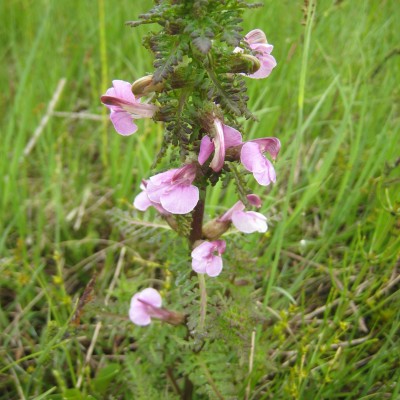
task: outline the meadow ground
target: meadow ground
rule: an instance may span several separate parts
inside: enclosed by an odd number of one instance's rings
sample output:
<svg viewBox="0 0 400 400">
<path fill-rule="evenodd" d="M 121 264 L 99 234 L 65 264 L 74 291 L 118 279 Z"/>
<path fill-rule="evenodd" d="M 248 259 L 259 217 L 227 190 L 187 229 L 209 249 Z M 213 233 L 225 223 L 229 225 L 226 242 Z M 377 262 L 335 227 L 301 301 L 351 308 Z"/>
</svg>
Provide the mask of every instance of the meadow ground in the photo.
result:
<svg viewBox="0 0 400 400">
<path fill-rule="evenodd" d="M 248 354 L 253 353 L 252 371 L 244 382 L 235 382 L 236 398 L 210 363 L 199 361 L 205 377 L 204 391 L 212 398 L 291 399 L 400 399 L 400 220 L 400 148 L 399 113 L 400 51 L 398 39 L 399 4 L 394 0 L 318 0 L 313 23 L 305 27 L 301 0 L 265 0 L 265 8 L 246 12 L 244 33 L 255 27 L 265 30 L 279 64 L 267 80 L 249 80 L 250 108 L 260 120 L 244 124 L 246 137 L 278 136 L 283 146 L 276 164 L 277 184 L 263 191 L 263 212 L 269 219 L 268 235 L 232 236 L 245 247 L 239 276 L 242 296 L 256 296 L 263 309 L 262 323 L 241 328 L 249 345 L 231 357 L 232 368 L 249 369 Z M 143 369 L 135 356 L 136 340 L 144 333 L 126 320 L 129 298 L 163 262 L 141 243 L 158 231 L 155 213 L 138 214 L 131 204 L 142 177 L 147 176 L 162 138 L 162 128 L 148 120 L 139 121 L 139 133 L 128 138 L 116 135 L 98 98 L 115 78 L 132 81 L 152 70 L 152 60 L 141 45 L 141 38 L 150 27 L 128 28 L 123 23 L 150 8 L 150 0 L 45 1 L 12 0 L 0 2 L 1 106 L 0 183 L 0 332 L 0 399 L 151 398 L 149 391 L 159 376 Z M 232 187 L 217 186 L 208 197 L 207 216 L 232 205 L 237 198 Z M 79 296 L 95 273 L 94 294 L 80 325 L 71 329 L 70 319 Z M 165 398 L 178 398 L 172 377 L 165 380 Z M 169 274 L 165 265 L 163 279 Z M 194 398 L 208 398 L 205 393 Z"/>
</svg>

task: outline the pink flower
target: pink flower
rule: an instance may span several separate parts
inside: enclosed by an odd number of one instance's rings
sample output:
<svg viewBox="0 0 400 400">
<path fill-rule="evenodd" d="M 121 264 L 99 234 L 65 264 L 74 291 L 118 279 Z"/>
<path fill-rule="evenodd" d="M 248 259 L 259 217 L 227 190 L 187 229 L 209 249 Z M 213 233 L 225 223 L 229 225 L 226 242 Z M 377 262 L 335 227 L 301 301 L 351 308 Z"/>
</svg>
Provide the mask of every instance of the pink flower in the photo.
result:
<svg viewBox="0 0 400 400">
<path fill-rule="evenodd" d="M 143 191 L 136 196 L 133 204 L 135 208 L 141 211 L 145 211 L 151 206 L 155 207 L 160 214 L 165 215 L 169 215 L 170 213 L 168 211 L 164 210 L 161 204 L 151 201 L 148 196 L 147 189 L 148 181 L 144 180 L 143 180 L 140 186 L 141 190 Z"/>
<path fill-rule="evenodd" d="M 129 319 L 135 324 L 139 326 L 146 326 L 150 324 L 152 318 L 162 320 L 165 322 L 175 325 L 183 323 L 185 316 L 180 313 L 161 308 L 162 303 L 162 299 L 158 291 L 152 288 L 146 288 L 132 297 L 129 312 Z"/>
<path fill-rule="evenodd" d="M 127 136 L 136 132 L 138 128 L 133 119 L 144 118 L 152 118 L 157 110 L 158 108 L 154 105 L 141 103 L 140 100 L 137 100 L 131 90 L 131 84 L 128 82 L 120 80 L 113 80 L 113 87 L 108 89 L 105 95 L 101 96 L 101 100 L 110 110 L 110 118 L 116 130 L 119 134 Z"/>
<path fill-rule="evenodd" d="M 211 277 L 217 276 L 221 273 L 223 265 L 221 254 L 225 253 L 226 245 L 225 241 L 216 240 L 211 242 L 205 241 L 203 242 L 193 250 L 191 254 L 192 258 L 192 268 L 195 272 L 203 274 L 205 273 Z"/>
<path fill-rule="evenodd" d="M 280 151 L 280 143 L 279 139 L 272 137 L 269 138 L 257 139 L 247 142 L 242 146 L 240 156 L 241 162 L 248 171 L 252 172 L 257 182 L 263 186 L 267 186 L 272 182 L 276 182 L 276 174 L 273 165 L 268 159 L 263 156 L 263 152 L 268 152 L 274 160 Z"/>
<path fill-rule="evenodd" d="M 185 214 L 191 212 L 197 204 L 199 199 L 199 191 L 197 187 L 192 184 L 196 176 L 196 172 L 197 168 L 195 164 L 187 164 L 180 168 L 167 171 L 156 175 L 150 178 L 147 184 L 145 193 L 152 206 L 158 205 L 164 210 L 172 214 Z M 144 195 L 142 195 L 140 203 L 144 204 Z"/>
<path fill-rule="evenodd" d="M 151 324 L 151 318 L 158 318 L 162 315 L 162 311 L 161 307 L 162 303 L 162 299 L 158 291 L 152 288 L 147 288 L 134 295 L 131 300 L 129 312 L 129 317 L 132 322 L 137 325 L 141 326 L 145 326 Z"/>
<path fill-rule="evenodd" d="M 199 164 L 202 166 L 214 151 L 214 156 L 209 166 L 216 172 L 219 172 L 222 168 L 224 164 L 226 149 L 232 147 L 242 144 L 242 137 L 240 132 L 235 129 L 224 124 L 216 117 L 213 122 L 214 126 L 214 136 L 212 140 L 207 136 L 203 137 L 200 144 L 200 150 L 198 160 Z"/>
<path fill-rule="evenodd" d="M 267 42 L 266 34 L 260 29 L 256 29 L 251 31 L 245 36 L 245 40 L 248 44 L 251 49 L 255 52 L 255 55 L 261 63 L 261 67 L 253 74 L 247 75 L 249 77 L 255 79 L 260 79 L 269 76 L 273 69 L 277 64 L 275 58 L 270 54 L 273 50 L 273 46 Z M 243 52 L 243 49 L 238 47 L 233 51 L 238 52 Z"/>
<path fill-rule="evenodd" d="M 268 227 L 266 222 L 267 220 L 265 216 L 257 212 L 251 211 L 245 211 L 245 206 L 242 201 L 239 201 L 221 217 L 217 220 L 220 222 L 232 221 L 233 225 L 240 231 L 244 233 L 248 233 L 259 232 L 263 233 L 267 231 Z M 258 207 L 262 206 L 261 205 L 261 199 L 256 195 L 252 194 L 247 196 L 248 199 L 251 205 Z"/>
</svg>

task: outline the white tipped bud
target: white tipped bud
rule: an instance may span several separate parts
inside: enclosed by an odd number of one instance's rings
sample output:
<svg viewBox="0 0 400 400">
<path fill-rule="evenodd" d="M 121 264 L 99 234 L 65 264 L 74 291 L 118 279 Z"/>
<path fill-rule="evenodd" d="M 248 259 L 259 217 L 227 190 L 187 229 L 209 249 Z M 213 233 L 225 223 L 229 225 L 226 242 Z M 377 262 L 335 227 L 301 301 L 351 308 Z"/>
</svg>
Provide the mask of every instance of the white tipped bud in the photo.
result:
<svg viewBox="0 0 400 400">
<path fill-rule="evenodd" d="M 237 53 L 236 57 L 230 62 L 230 72 L 235 73 L 239 73 L 252 74 L 259 70 L 261 66 L 260 60 L 256 57 L 249 54 Z"/>
<path fill-rule="evenodd" d="M 162 90 L 163 88 L 163 83 L 153 84 L 153 75 L 148 75 L 141 78 L 140 78 L 133 83 L 131 88 L 132 92 L 135 96 L 140 97 L 148 94 L 152 92 L 157 92 Z"/>
</svg>

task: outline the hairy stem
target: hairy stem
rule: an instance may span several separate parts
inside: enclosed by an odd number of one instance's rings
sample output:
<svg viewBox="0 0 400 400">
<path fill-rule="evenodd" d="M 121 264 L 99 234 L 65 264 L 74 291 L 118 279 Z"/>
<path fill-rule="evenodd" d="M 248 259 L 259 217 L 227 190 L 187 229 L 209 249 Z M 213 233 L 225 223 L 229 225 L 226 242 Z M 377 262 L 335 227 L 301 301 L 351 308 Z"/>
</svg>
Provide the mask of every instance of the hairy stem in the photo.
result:
<svg viewBox="0 0 400 400">
<path fill-rule="evenodd" d="M 182 395 L 182 400 L 191 400 L 193 396 L 194 386 L 188 376 L 186 376 Z"/>
<path fill-rule="evenodd" d="M 205 203 L 206 191 L 205 187 L 200 189 L 200 198 L 193 212 L 192 216 L 193 220 L 192 221 L 190 233 L 188 238 L 191 250 L 192 249 L 196 241 L 202 239 L 203 221 Z M 199 331 L 202 331 L 204 327 L 206 312 L 207 298 L 205 286 L 205 280 L 204 275 L 198 274 L 199 278 L 199 285 L 201 302 L 200 311 L 200 316 Z M 194 385 L 190 379 L 189 376 L 185 376 L 184 386 L 181 398 L 184 400 L 191 400 L 193 396 Z M 191 272 L 194 274 L 194 271 Z"/>
<path fill-rule="evenodd" d="M 198 274 L 199 285 L 200 295 L 200 318 L 198 327 L 198 331 L 201 332 L 204 330 L 205 321 L 207 308 L 207 296 L 205 279 L 205 275 L 203 274 Z"/>
<path fill-rule="evenodd" d="M 205 204 L 206 188 L 201 188 L 200 191 L 200 198 L 193 212 L 192 216 L 193 218 L 189 237 L 189 241 L 192 248 L 194 243 L 202 238 L 202 230 L 203 224 L 204 208 Z"/>
<path fill-rule="evenodd" d="M 206 189 L 202 188 L 200 191 L 200 199 L 197 205 L 194 210 L 193 214 L 193 218 L 191 230 L 189 238 L 190 243 L 192 248 L 196 241 L 201 239 L 203 235 L 202 233 L 203 227 L 204 206 L 205 206 Z M 206 289 L 205 278 L 204 274 L 198 274 L 200 295 L 200 319 L 198 329 L 200 332 L 204 329 L 206 313 L 207 305 L 207 296 Z"/>
</svg>

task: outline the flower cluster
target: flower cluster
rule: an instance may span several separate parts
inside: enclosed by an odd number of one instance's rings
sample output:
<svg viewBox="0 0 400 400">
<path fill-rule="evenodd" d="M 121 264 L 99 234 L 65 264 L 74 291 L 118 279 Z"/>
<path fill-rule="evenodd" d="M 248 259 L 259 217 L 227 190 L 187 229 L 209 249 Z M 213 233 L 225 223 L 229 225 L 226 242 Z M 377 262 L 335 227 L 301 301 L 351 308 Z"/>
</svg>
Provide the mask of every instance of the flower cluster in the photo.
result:
<svg viewBox="0 0 400 400">
<path fill-rule="evenodd" d="M 244 141 L 241 132 L 235 128 L 224 123 L 224 101 L 218 101 L 218 96 L 204 109 L 204 115 L 197 117 L 201 112 L 195 113 L 196 123 L 200 126 L 191 142 L 190 155 L 182 157 L 183 165 L 157 174 L 147 179 L 143 179 L 140 187 L 142 191 L 134 199 L 135 208 L 144 212 L 150 207 L 154 207 L 160 215 L 169 221 L 176 215 L 184 215 L 194 211 L 200 200 L 200 193 L 209 178 L 213 176 L 218 178 L 222 171 L 229 172 L 226 162 L 239 162 L 245 170 L 253 174 L 255 180 L 262 186 L 267 186 L 276 181 L 276 174 L 272 161 L 275 160 L 280 150 L 280 140 L 274 136 Z M 156 73 L 139 79 L 132 84 L 121 80 L 114 80 L 113 85 L 101 98 L 102 103 L 109 108 L 111 122 L 118 133 L 125 136 L 135 133 L 138 128 L 134 120 L 141 118 L 152 118 L 156 121 L 169 121 L 172 117 L 165 114 L 168 109 L 158 101 L 158 93 L 186 86 L 178 61 L 175 68 L 170 68 L 172 75 L 168 86 Z M 219 237 L 232 225 L 239 231 L 247 234 L 255 232 L 265 233 L 268 229 L 266 216 L 247 208 L 261 208 L 261 200 L 256 194 L 248 194 L 246 203 L 239 201 L 223 214 L 201 227 L 200 231 L 201 235 L 191 241 L 192 268 L 194 272 L 214 277 L 221 273 L 223 266 L 222 255 L 226 249 L 226 242 Z M 274 47 L 267 42 L 265 34 L 258 28 L 248 33 L 242 40 L 239 45 L 231 50 L 232 69 L 227 76 L 242 75 L 255 79 L 267 78 L 277 63 L 271 53 Z M 173 313 L 161 308 L 161 297 L 155 289 L 147 288 L 133 296 L 129 313 L 131 321 L 140 326 L 148 325 L 153 317 L 169 322 L 174 321 Z M 202 52 L 207 52 L 212 43 L 197 41 L 195 45 Z M 205 65 L 205 69 L 213 82 L 213 72 Z M 186 130 L 194 129 L 194 123 L 185 124 Z M 242 66 L 251 63 L 251 67 L 243 70 Z M 230 117 L 229 121 L 236 121 Z M 190 78 L 186 77 L 188 83 Z"/>
</svg>

